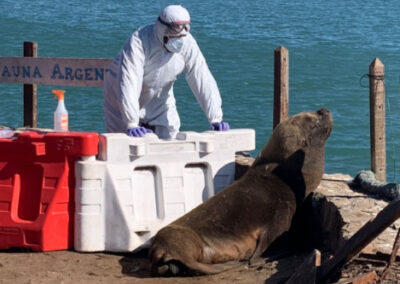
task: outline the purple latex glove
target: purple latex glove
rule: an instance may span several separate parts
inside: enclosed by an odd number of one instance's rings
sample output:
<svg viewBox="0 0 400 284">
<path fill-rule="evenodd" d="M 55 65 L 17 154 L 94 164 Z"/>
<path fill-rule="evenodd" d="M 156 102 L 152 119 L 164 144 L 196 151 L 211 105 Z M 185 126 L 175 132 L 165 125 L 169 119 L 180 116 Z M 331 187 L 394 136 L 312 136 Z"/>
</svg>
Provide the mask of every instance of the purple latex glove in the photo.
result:
<svg viewBox="0 0 400 284">
<path fill-rule="evenodd" d="M 230 129 L 229 123 L 221 121 L 222 122 L 216 122 L 211 124 L 210 126 L 210 130 L 221 131 L 226 131 Z"/>
<path fill-rule="evenodd" d="M 128 128 L 127 131 L 127 135 L 135 137 L 141 137 L 145 135 L 147 133 L 153 133 L 153 131 L 144 127 L 140 126 L 136 127 Z"/>
</svg>

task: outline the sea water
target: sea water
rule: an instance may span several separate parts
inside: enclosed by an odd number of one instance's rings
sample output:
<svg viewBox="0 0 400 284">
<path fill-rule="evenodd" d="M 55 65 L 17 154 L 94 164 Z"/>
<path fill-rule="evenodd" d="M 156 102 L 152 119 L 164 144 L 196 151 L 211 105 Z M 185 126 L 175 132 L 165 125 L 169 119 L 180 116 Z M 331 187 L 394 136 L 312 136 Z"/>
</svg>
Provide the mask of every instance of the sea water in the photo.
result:
<svg viewBox="0 0 400 284">
<path fill-rule="evenodd" d="M 224 120 L 229 122 L 232 128 L 255 128 L 257 137 L 256 150 L 251 153 L 254 157 L 262 149 L 271 133 L 273 120 L 273 84 L 274 50 L 281 45 L 289 49 L 289 105 L 290 115 L 303 111 L 313 111 L 323 107 L 328 108 L 334 116 L 334 128 L 326 147 L 326 173 L 345 173 L 354 176 L 358 171 L 370 168 L 370 152 L 369 99 L 368 79 L 360 79 L 367 73 L 374 58 L 379 58 L 385 66 L 387 160 L 387 181 L 400 182 L 400 76 L 400 4 L 397 0 L 377 1 L 346 0 L 328 1 L 319 0 L 297 1 L 239 1 L 219 0 L 187 1 L 91 1 L 85 0 L 55 1 L 0 0 L 0 56 L 23 56 L 23 41 L 33 41 L 38 43 L 38 55 L 42 57 L 113 58 L 133 31 L 143 25 L 153 23 L 162 9 L 168 4 L 182 4 L 190 11 L 192 19 L 192 33 L 196 39 L 218 84 L 223 101 Z M 102 106 L 102 92 L 100 88 L 63 87 L 66 91 L 66 103 L 70 118 L 70 130 L 105 132 Z M 174 89 L 183 130 L 205 131 L 210 126 L 185 81 L 182 75 L 176 83 Z M 0 124 L 19 128 L 23 123 L 23 87 L 17 84 L 0 84 Z M 52 86 L 38 85 L 38 128 L 52 128 L 52 113 L 58 104 L 51 93 Z"/>
</svg>

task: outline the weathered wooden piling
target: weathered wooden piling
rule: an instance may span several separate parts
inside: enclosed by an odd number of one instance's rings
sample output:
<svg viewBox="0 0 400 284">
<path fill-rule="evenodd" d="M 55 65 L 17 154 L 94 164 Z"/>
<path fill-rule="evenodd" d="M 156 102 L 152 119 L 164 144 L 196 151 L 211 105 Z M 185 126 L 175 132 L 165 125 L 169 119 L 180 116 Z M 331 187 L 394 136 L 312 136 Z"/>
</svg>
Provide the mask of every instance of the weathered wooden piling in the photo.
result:
<svg viewBox="0 0 400 284">
<path fill-rule="evenodd" d="M 281 46 L 274 50 L 274 100 L 273 129 L 282 121 L 288 118 L 289 114 L 289 52 L 285 47 Z"/>
<path fill-rule="evenodd" d="M 384 64 L 376 57 L 369 66 L 369 77 L 370 99 L 370 130 L 371 152 L 371 170 L 375 173 L 376 179 L 382 182 L 386 182 L 386 157 L 385 122 L 385 98 L 384 75 Z"/>
<path fill-rule="evenodd" d="M 24 110 L 24 127 L 37 127 L 37 84 L 24 84 L 24 104 L 23 102 Z M 24 57 L 37 57 L 37 52 L 38 46 L 36 42 L 24 42 L 23 47 Z"/>
</svg>

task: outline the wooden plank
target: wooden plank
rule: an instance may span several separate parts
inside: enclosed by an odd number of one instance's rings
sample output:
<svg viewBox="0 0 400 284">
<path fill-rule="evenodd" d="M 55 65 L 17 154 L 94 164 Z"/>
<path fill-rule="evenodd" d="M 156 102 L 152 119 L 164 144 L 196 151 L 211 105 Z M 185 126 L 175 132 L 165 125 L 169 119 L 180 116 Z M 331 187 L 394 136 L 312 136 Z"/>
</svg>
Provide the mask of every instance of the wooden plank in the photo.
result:
<svg viewBox="0 0 400 284">
<path fill-rule="evenodd" d="M 376 179 L 382 182 L 386 182 L 386 159 L 385 124 L 385 98 L 384 75 L 384 64 L 377 58 L 375 58 L 369 67 L 370 87 L 370 123 L 371 155 L 371 170 L 376 174 Z"/>
<path fill-rule="evenodd" d="M 18 57 L 0 57 L 0 82 L 9 83 L 31 84 L 52 85 L 78 86 L 99 87 L 103 87 L 104 78 L 107 73 L 115 75 L 109 68 L 113 59 L 77 58 L 48 58 Z"/>
<path fill-rule="evenodd" d="M 23 93 L 24 121 L 23 125 L 26 127 L 37 127 L 37 84 L 24 84 Z M 36 58 L 38 51 L 38 46 L 36 42 L 24 42 L 23 47 L 24 57 L 32 57 Z"/>
<path fill-rule="evenodd" d="M 289 114 L 289 52 L 285 47 L 281 46 L 275 50 L 274 55 L 274 96 L 273 125 L 273 129 L 282 121 L 288 118 Z"/>
</svg>

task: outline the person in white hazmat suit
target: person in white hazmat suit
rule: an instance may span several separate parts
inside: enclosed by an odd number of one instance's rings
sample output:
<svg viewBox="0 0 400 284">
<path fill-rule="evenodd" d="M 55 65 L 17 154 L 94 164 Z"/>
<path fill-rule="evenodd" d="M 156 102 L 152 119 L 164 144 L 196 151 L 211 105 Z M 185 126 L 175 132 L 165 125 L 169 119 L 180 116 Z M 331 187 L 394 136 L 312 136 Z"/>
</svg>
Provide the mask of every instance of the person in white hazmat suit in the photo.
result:
<svg viewBox="0 0 400 284">
<path fill-rule="evenodd" d="M 190 28 L 190 16 L 188 11 L 180 5 L 170 5 L 163 10 L 154 24 L 144 26 L 135 31 L 124 45 L 121 51 L 114 59 L 107 73 L 104 84 L 104 113 L 107 132 L 123 132 L 131 136 L 140 137 L 149 132 L 155 132 L 159 138 L 168 139 L 174 138 L 179 131 L 180 121 L 173 92 L 173 85 L 179 75 L 183 72 L 190 87 L 210 123 L 210 129 L 222 131 L 229 129 L 229 124 L 222 121 L 223 115 L 221 104 L 221 97 L 217 85 L 195 40 L 189 32 Z"/>
</svg>

